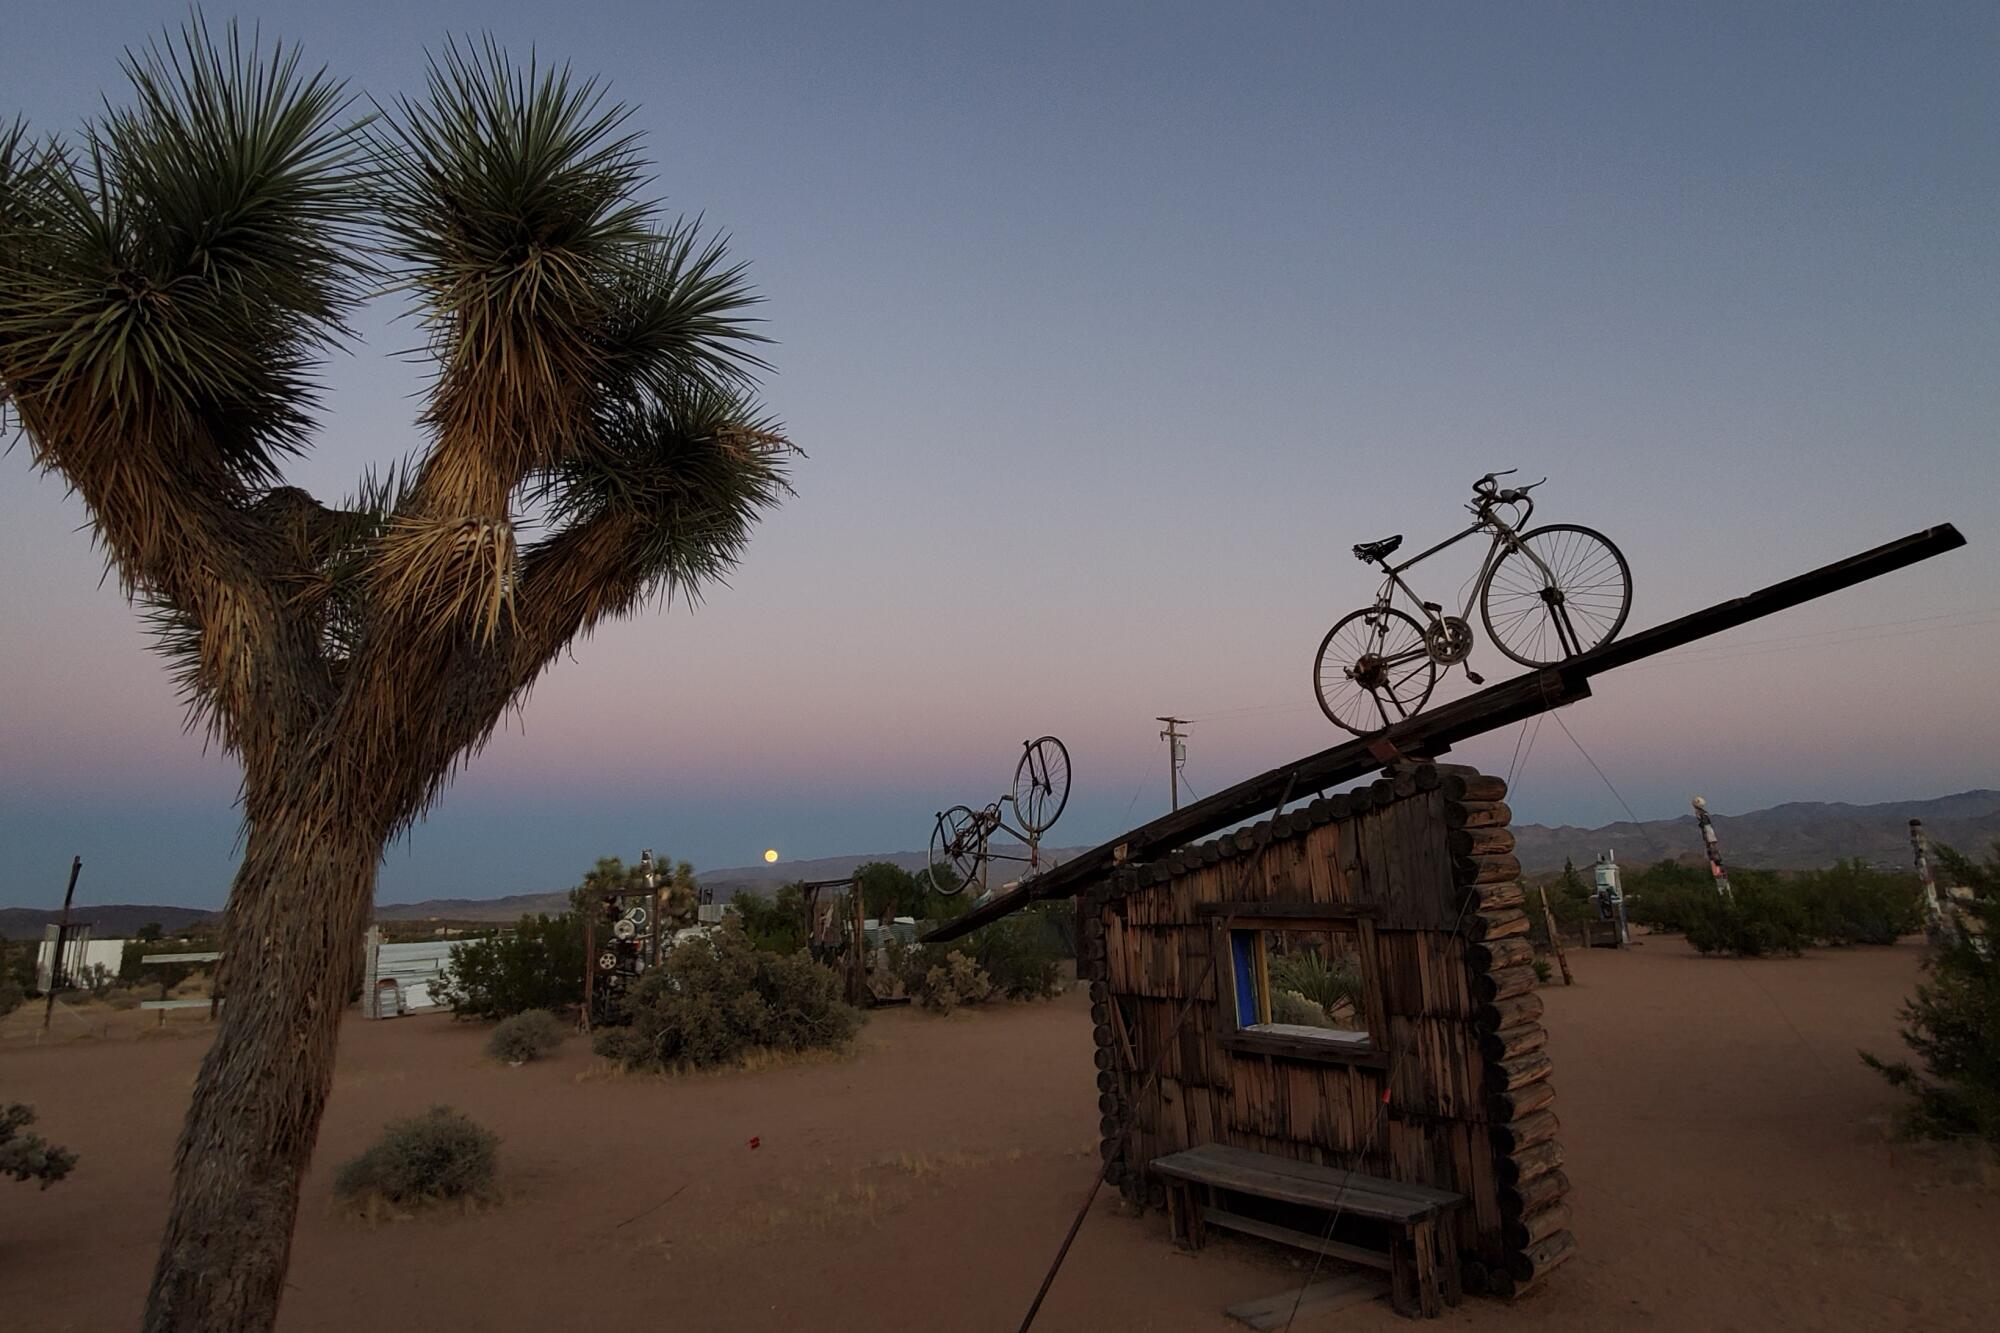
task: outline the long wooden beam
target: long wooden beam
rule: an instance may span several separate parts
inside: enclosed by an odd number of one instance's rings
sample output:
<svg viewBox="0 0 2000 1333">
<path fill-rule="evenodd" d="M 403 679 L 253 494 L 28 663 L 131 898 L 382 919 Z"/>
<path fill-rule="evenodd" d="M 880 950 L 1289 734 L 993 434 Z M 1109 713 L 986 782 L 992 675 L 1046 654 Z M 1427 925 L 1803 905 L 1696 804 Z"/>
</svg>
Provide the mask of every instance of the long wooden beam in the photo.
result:
<svg viewBox="0 0 2000 1333">
<path fill-rule="evenodd" d="M 1364 775 L 1383 765 L 1384 755 L 1436 756 L 1457 742 L 1590 696 L 1589 677 L 1649 657 L 1897 570 L 1964 545 L 1966 539 L 1947 522 L 1723 603 L 1700 610 L 1551 667 L 1510 679 L 1397 724 L 1371 737 L 1357 738 L 1271 770 L 1138 827 L 1049 870 L 924 935 L 924 942 L 948 942 L 1035 901 L 1073 894 L 1120 863 L 1147 860 L 1270 811 L 1285 802 Z"/>
</svg>

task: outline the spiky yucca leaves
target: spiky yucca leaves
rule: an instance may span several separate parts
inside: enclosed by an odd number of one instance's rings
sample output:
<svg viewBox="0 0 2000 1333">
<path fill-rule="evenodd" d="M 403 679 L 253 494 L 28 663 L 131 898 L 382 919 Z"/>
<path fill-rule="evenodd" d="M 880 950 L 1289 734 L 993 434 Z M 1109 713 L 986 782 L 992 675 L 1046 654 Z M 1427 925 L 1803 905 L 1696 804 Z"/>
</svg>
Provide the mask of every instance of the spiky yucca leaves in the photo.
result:
<svg viewBox="0 0 2000 1333">
<path fill-rule="evenodd" d="M 278 47 L 268 58 L 242 46 L 233 27 L 219 50 L 198 25 L 179 39 L 128 56 L 125 65 L 136 99 L 85 128 L 80 151 L 44 151 L 26 231 L 9 237 L 14 253 L 0 282 L 0 339 L 9 385 L 37 423 L 29 435 L 38 461 L 70 471 L 117 466 L 99 455 L 173 449 L 198 475 L 255 483 L 275 478 L 279 457 L 303 446 L 314 396 L 308 370 L 338 335 L 361 275 L 354 258 L 361 172 L 342 86 L 322 72 L 301 73 L 297 51 Z"/>
<path fill-rule="evenodd" d="M 755 333 L 743 271 L 694 223 L 655 224 L 623 110 L 563 71 L 517 70 L 495 46 L 446 52 L 423 100 L 399 102 L 368 131 L 348 117 L 339 85 L 283 49 L 264 56 L 229 32 L 219 50 L 198 21 L 185 35 L 128 61 L 135 99 L 87 128 L 77 149 L 33 142 L 19 124 L 0 133 L 0 394 L 39 462 L 73 483 L 125 588 L 149 607 L 193 705 L 244 764 L 245 851 L 230 896 L 224 947 L 231 1000 L 194 1090 L 147 1318 L 148 1329 L 263 1329 L 275 1318 L 302 1176 L 330 1087 L 333 1044 L 384 842 L 415 820 L 573 637 L 660 594 L 692 602 L 739 559 L 755 520 L 784 496 L 792 449 L 754 401 Z M 277 480 L 281 461 L 307 441 L 315 359 L 339 337 L 359 284 L 380 271 L 411 295 L 437 370 L 415 458 L 336 510 Z M 531 543 L 516 536 L 524 503 L 551 525 Z"/>
</svg>

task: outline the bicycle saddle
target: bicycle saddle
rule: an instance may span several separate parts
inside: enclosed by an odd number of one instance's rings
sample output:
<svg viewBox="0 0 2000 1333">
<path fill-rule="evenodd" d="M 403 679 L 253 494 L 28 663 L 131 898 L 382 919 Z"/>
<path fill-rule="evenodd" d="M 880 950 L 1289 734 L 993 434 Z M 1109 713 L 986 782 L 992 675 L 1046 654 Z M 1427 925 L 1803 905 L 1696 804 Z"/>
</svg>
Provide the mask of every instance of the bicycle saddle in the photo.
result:
<svg viewBox="0 0 2000 1333">
<path fill-rule="evenodd" d="M 1384 559 L 1398 549 L 1403 539 L 1401 533 L 1376 542 L 1359 544 L 1352 548 L 1357 559 L 1365 563 Z"/>
</svg>

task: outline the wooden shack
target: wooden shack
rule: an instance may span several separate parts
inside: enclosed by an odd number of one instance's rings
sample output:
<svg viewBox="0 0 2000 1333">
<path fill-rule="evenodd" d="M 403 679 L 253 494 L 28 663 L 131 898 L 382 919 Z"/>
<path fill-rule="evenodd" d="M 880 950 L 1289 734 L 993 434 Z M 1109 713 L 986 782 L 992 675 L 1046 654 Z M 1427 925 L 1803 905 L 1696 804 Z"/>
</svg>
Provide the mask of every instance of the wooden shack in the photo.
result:
<svg viewBox="0 0 2000 1333">
<path fill-rule="evenodd" d="M 1224 1145 L 1464 1196 L 1449 1218 L 1466 1291 L 1511 1297 L 1538 1284 L 1574 1251 L 1551 1075 L 1504 782 L 1464 767 L 1405 762 L 1382 779 L 1145 864 L 1120 866 L 1081 893 L 1081 967 L 1091 994 L 1107 1177 L 1134 1201 L 1161 1203 L 1167 1193 L 1149 1163 L 1202 1145 Z"/>
</svg>

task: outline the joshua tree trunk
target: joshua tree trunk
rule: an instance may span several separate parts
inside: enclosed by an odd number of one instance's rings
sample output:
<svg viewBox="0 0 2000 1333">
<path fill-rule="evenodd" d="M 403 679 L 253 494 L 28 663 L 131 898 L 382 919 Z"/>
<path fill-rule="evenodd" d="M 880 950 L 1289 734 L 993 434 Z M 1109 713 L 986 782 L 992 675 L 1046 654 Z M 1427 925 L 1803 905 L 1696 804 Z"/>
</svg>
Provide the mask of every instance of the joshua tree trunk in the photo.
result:
<svg viewBox="0 0 2000 1333">
<path fill-rule="evenodd" d="M 146 605 L 197 720 L 243 765 L 248 844 L 230 895 L 220 972 L 228 998 L 179 1143 L 173 1201 L 144 1326 L 150 1330 L 266 1330 L 276 1319 L 303 1175 L 311 1159 L 383 845 L 437 800 L 453 773 L 575 638 L 660 598 L 695 598 L 736 564 L 756 519 L 785 495 L 792 449 L 754 399 L 753 294 L 722 247 L 690 223 L 658 224 L 624 111 L 564 70 L 517 69 L 496 46 L 448 49 L 432 67 L 427 97 L 400 102 L 370 129 L 349 123 L 341 85 L 232 32 L 218 46 L 197 18 L 175 46 L 131 57 L 135 99 L 86 128 L 87 152 L 0 122 L 0 433 L 17 424 L 39 465 L 73 485 L 125 590 Z M 282 482 L 282 462 L 308 445 L 316 363 L 348 337 L 346 316 L 386 268 L 416 303 L 436 361 L 421 461 L 365 482 L 353 504 L 335 509 Z M 517 547 L 513 515 L 535 502 L 547 533 Z"/>
<path fill-rule="evenodd" d="M 203 1063 L 178 1148 L 172 1203 L 143 1326 L 148 1333 L 246 1333 L 273 1327 L 285 1276 L 302 1178 L 309 1164 L 331 1082 L 339 1024 L 372 901 L 381 840 L 355 837 L 339 812 L 317 807 L 253 829 L 232 889 L 218 978 L 226 982 L 219 1032 Z"/>
</svg>

